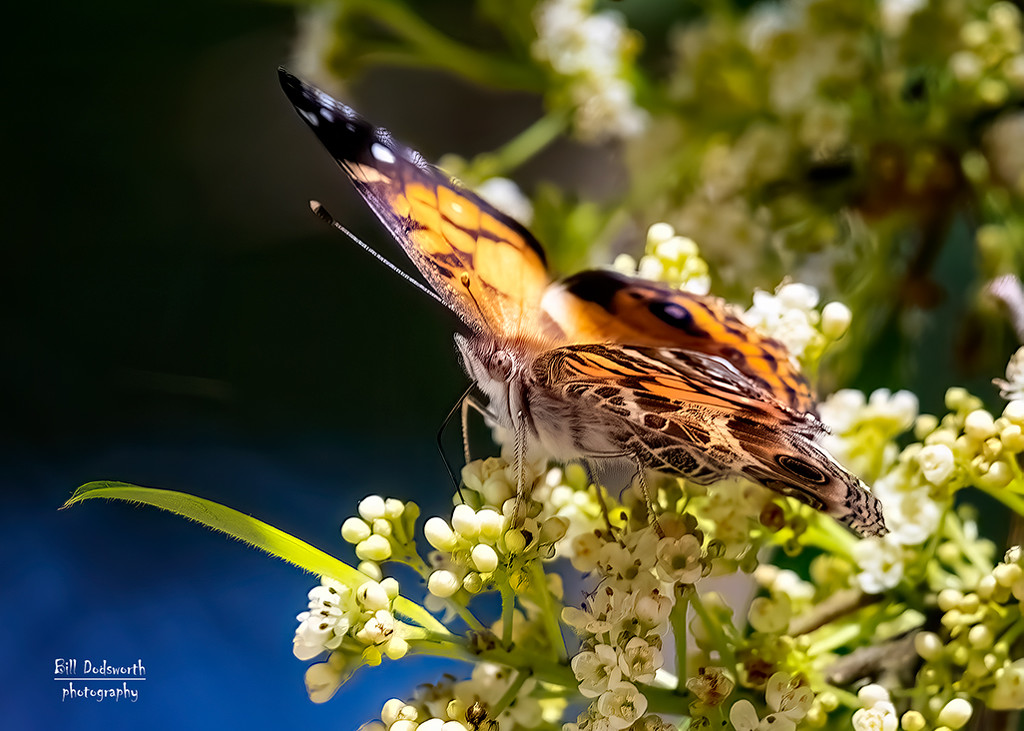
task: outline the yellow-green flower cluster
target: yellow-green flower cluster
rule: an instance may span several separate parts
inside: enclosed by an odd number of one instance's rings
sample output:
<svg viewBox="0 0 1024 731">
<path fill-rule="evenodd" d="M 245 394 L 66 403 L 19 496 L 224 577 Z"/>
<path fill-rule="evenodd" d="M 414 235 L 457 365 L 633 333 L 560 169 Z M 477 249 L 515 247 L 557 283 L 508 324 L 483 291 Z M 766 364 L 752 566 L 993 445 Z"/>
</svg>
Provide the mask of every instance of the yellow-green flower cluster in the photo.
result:
<svg viewBox="0 0 1024 731">
<path fill-rule="evenodd" d="M 980 698 L 992 709 L 1024 709 L 1024 596 L 1024 553 L 1018 545 L 1006 552 L 1004 559 L 977 582 L 972 590 L 945 589 L 938 594 L 938 608 L 942 612 L 940 629 L 917 633 L 914 646 L 925 663 L 918 674 L 918 710 L 933 717 L 956 694 Z"/>
<path fill-rule="evenodd" d="M 613 263 L 613 268 L 627 274 L 635 274 L 643 278 L 663 282 L 690 293 L 704 295 L 710 291 L 711 283 L 707 264 L 700 255 L 697 244 L 691 239 L 678 234 L 669 223 L 660 222 L 649 226 L 646 238 L 645 253 L 638 262 L 628 254 L 620 254 Z"/>
<path fill-rule="evenodd" d="M 383 576 L 379 565 L 387 560 L 407 562 L 417 556 L 414 539 L 416 522 L 419 516 L 419 507 L 414 503 L 372 495 L 359 502 L 358 508 L 359 516 L 348 518 L 341 527 L 341 535 L 345 541 L 355 545 L 355 552 L 360 561 L 358 567 L 364 574 L 379 579 Z"/>
</svg>

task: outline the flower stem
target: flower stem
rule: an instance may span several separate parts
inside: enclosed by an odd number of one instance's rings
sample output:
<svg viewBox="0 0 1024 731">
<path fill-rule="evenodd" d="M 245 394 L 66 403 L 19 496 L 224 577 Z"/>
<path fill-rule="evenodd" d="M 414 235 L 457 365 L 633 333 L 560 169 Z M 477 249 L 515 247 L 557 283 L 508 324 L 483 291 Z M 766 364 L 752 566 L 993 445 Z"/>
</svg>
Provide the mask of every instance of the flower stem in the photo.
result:
<svg viewBox="0 0 1024 731">
<path fill-rule="evenodd" d="M 556 610 L 552 602 L 551 595 L 547 587 L 546 575 L 539 560 L 530 561 L 530 570 L 532 583 L 541 607 L 541 615 L 547 635 L 555 657 L 560 660 L 566 658 L 566 650 L 559 622 L 560 612 Z"/>
<path fill-rule="evenodd" d="M 709 636 L 723 663 L 729 666 L 733 671 L 737 672 L 735 656 L 721 628 L 704 605 L 698 593 L 694 588 L 687 591 L 689 602 L 692 606 Z"/>
<path fill-rule="evenodd" d="M 466 623 L 470 629 L 476 632 L 487 632 L 486 628 L 475 616 L 466 605 L 454 600 L 449 600 L 449 605 L 453 607 L 458 614 Z"/>
<path fill-rule="evenodd" d="M 687 642 L 686 619 L 688 608 L 687 593 L 677 590 L 677 600 L 671 611 L 669 619 L 673 630 L 676 658 L 677 691 L 681 691 L 685 686 L 687 678 Z"/>
<path fill-rule="evenodd" d="M 439 31 L 402 3 L 391 0 L 348 0 L 361 12 L 383 24 L 413 47 L 410 51 L 396 51 L 374 54 L 373 60 L 444 69 L 454 74 L 486 86 L 540 92 L 544 86 L 542 74 L 532 65 L 504 60 L 456 41 Z"/>
<path fill-rule="evenodd" d="M 506 691 L 493 707 L 489 711 L 490 718 L 497 718 L 514 700 L 526 681 L 532 674 L 526 670 L 519 670 L 516 674 L 514 679 Z"/>
<path fill-rule="evenodd" d="M 1002 503 L 1019 515 L 1024 516 L 1024 497 L 1010 490 L 1006 487 L 997 489 L 987 487 L 976 483 L 974 486 Z"/>
<path fill-rule="evenodd" d="M 559 112 L 548 112 L 495 151 L 476 156 L 470 164 L 465 175 L 471 182 L 482 181 L 495 176 L 503 175 L 517 168 L 533 157 L 564 131 L 567 123 L 566 114 Z"/>
<path fill-rule="evenodd" d="M 501 589 L 502 609 L 502 646 L 505 648 L 510 648 L 512 643 L 512 636 L 514 619 L 515 595 L 507 580 L 502 585 Z"/>
</svg>

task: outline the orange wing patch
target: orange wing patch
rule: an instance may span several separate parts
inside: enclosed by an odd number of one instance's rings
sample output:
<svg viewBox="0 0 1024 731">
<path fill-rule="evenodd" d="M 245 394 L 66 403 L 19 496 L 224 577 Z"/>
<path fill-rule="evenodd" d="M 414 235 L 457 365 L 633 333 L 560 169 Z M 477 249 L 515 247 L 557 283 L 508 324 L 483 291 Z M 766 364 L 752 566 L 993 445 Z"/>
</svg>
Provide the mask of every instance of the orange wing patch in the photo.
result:
<svg viewBox="0 0 1024 731">
<path fill-rule="evenodd" d="M 591 270 L 573 276 L 548 291 L 543 300 L 544 312 L 559 325 L 572 343 L 616 343 L 626 345 L 688 349 L 722 357 L 789 407 L 801 412 L 815 412 L 815 400 L 809 384 L 791 360 L 787 351 L 781 343 L 761 335 L 745 324 L 717 298 L 692 295 L 667 286 L 607 271 Z"/>
</svg>

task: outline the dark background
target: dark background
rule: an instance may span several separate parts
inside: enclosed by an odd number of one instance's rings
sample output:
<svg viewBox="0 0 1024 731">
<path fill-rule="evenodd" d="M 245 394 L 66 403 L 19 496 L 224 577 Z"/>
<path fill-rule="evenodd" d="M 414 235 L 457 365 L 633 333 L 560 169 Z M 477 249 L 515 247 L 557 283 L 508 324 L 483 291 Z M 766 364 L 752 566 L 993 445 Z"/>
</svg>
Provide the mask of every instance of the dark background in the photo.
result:
<svg viewBox="0 0 1024 731">
<path fill-rule="evenodd" d="M 314 578 L 224 537 L 156 509 L 95 501 L 58 512 L 76 486 L 94 479 L 115 479 L 191 492 L 248 512 L 343 558 L 354 559 L 337 528 L 366 493 L 393 495 L 444 510 L 451 490 L 433 443 L 436 429 L 465 384 L 453 354 L 450 317 L 310 215 L 306 200 L 315 197 L 384 252 L 399 256 L 281 94 L 275 68 L 291 58 L 295 15 L 287 6 L 188 0 L 171 3 L 63 3 L 7 10 L 2 113 L 4 248 L 0 334 L 2 433 L 0 440 L 0 726 L 13 729 L 88 728 L 353 728 L 377 716 L 383 702 L 441 674 L 440 664 L 421 659 L 362 672 L 324 707 L 311 704 L 303 686 L 304 663 L 291 656 L 291 638 Z M 351 99 L 432 158 L 450 149 L 469 154 L 507 136 L 521 122 L 503 106 L 521 107 L 523 98 L 489 99 L 485 139 L 469 140 L 458 100 L 476 93 L 447 81 L 429 84 L 406 72 L 398 79 L 379 73 L 354 86 Z M 136 704 L 79 700 L 63 702 L 53 675 L 55 658 L 144 664 L 147 672 Z"/>
</svg>

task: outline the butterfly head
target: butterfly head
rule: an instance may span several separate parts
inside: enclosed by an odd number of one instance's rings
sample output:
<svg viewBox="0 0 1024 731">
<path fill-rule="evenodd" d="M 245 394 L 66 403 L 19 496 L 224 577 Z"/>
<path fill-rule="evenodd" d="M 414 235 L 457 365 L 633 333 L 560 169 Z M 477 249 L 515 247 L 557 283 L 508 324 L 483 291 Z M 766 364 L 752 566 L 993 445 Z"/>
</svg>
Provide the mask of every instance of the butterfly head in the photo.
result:
<svg viewBox="0 0 1024 731">
<path fill-rule="evenodd" d="M 522 379 L 525 358 L 506 343 L 486 335 L 464 336 L 456 333 L 455 340 L 463 367 L 468 376 L 473 379 L 483 394 L 487 397 L 490 413 L 506 426 L 510 426 L 513 420 L 510 410 L 510 401 L 514 399 L 513 395 L 517 390 L 513 385 Z"/>
</svg>

